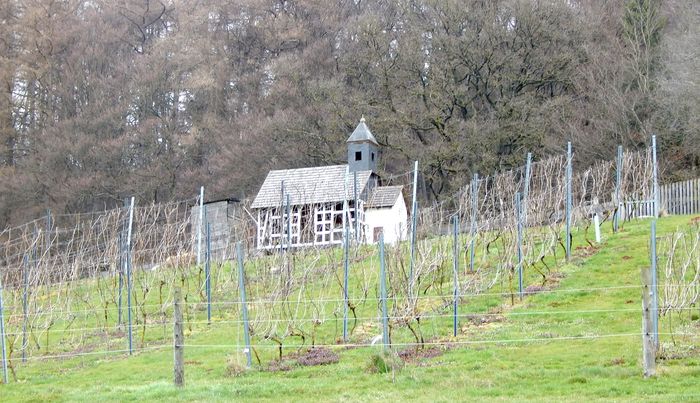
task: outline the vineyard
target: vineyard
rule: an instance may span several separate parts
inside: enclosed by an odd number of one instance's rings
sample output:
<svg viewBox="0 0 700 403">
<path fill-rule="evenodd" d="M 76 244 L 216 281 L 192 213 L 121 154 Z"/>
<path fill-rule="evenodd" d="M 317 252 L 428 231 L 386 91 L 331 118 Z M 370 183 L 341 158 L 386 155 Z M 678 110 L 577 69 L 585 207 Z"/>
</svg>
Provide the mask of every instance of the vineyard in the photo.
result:
<svg viewBox="0 0 700 403">
<path fill-rule="evenodd" d="M 472 179 L 462 191 L 437 204 L 421 208 L 416 218 L 415 241 L 390 246 L 362 245 L 347 241 L 344 248 L 314 248 L 258 253 L 250 235 L 254 223 L 244 217 L 236 220 L 236 239 L 227 246 L 224 259 L 211 259 L 206 235 L 198 252 L 197 200 L 140 207 L 129 204 L 122 209 L 86 215 L 52 215 L 2 232 L 2 303 L 9 383 L 7 390 L 14 399 L 30 398 L 22 390 L 65 382 L 91 372 L 93 379 L 106 379 L 116 399 L 126 390 L 134 398 L 175 397 L 171 386 L 174 304 L 180 302 L 183 309 L 185 372 L 190 393 L 213 387 L 210 398 L 243 397 L 276 398 L 276 390 L 298 390 L 294 379 L 281 380 L 279 372 L 321 380 L 317 387 L 342 398 L 357 395 L 375 399 L 382 393 L 376 379 L 368 379 L 367 363 L 385 348 L 398 358 L 386 370 L 396 385 L 389 387 L 393 396 L 406 398 L 417 389 L 411 382 L 437 388 L 458 369 L 480 397 L 519 396 L 533 398 L 540 385 L 518 396 L 520 384 L 484 374 L 502 367 L 505 374 L 520 374 L 524 383 L 562 368 L 566 379 L 550 381 L 566 392 L 590 379 L 601 388 L 607 376 L 627 378 L 625 389 L 604 396 L 592 389 L 593 397 L 629 397 L 632 390 L 649 390 L 642 381 L 641 350 L 640 268 L 650 266 L 650 223 L 630 213 L 621 216 L 621 204 L 654 199 L 654 159 L 651 150 L 639 153 L 621 153 L 616 161 L 600 163 L 580 172 L 572 172 L 571 155 L 530 163 L 520 169 Z M 690 396 L 682 385 L 697 383 L 699 362 L 700 225 L 688 215 L 659 219 L 657 285 L 654 289 L 658 322 L 656 359 L 665 365 L 659 379 L 674 386 L 664 392 Z M 337 385 L 355 385 L 357 393 L 333 386 L 332 378 L 349 375 Z M 150 389 L 139 387 L 142 377 Z M 307 400 L 314 396 L 294 391 Z"/>
</svg>

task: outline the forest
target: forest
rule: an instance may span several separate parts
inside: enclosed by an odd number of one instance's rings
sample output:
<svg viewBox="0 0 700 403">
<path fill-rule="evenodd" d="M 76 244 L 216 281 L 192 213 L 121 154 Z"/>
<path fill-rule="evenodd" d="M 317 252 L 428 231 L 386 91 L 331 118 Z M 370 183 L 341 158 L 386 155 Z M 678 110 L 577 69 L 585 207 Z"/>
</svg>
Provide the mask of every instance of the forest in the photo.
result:
<svg viewBox="0 0 700 403">
<path fill-rule="evenodd" d="M 537 159 L 565 151 L 567 140 L 573 143 L 576 166 L 585 167 L 600 159 L 612 159 L 619 144 L 630 150 L 646 148 L 653 133 L 658 137 L 663 181 L 697 177 L 700 160 L 700 3 L 689 0 L 153 0 L 3 0 L 0 7 L 0 226 L 14 225 L 43 215 L 46 209 L 65 214 L 119 207 L 126 196 L 135 196 L 140 204 L 193 198 L 203 184 L 209 197 L 253 197 L 268 170 L 344 163 L 346 138 L 363 115 L 383 149 L 380 175 L 410 171 L 414 159 L 420 162 L 422 196 L 429 202 L 444 199 L 468 182 L 473 173 L 489 174 L 523 165 L 527 151 Z"/>
</svg>

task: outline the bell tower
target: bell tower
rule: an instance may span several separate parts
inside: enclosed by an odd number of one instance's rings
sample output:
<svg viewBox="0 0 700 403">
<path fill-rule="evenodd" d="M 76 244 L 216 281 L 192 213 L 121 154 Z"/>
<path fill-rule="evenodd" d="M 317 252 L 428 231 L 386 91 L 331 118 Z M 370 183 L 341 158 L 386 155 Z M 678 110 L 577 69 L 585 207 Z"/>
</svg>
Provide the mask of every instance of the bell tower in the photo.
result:
<svg viewBox="0 0 700 403">
<path fill-rule="evenodd" d="M 363 116 L 358 125 L 347 140 L 348 159 L 349 171 L 352 172 L 369 170 L 376 173 L 379 155 L 379 145 L 366 124 Z"/>
</svg>

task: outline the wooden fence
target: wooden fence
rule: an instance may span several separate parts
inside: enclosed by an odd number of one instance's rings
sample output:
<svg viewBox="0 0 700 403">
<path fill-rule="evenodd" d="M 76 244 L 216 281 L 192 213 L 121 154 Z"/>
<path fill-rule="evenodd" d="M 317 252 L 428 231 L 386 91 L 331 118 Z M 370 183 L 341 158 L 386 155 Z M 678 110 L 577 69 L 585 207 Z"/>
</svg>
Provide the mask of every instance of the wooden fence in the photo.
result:
<svg viewBox="0 0 700 403">
<path fill-rule="evenodd" d="M 700 178 L 663 185 L 659 187 L 661 209 L 669 214 L 679 215 L 688 214 L 700 214 Z"/>
<path fill-rule="evenodd" d="M 700 214 L 700 178 L 683 181 L 659 186 L 660 212 L 675 215 L 681 215 Z M 653 217 L 654 213 L 654 200 L 633 200 L 624 200 L 621 205 L 621 219 L 627 219 Z"/>
<path fill-rule="evenodd" d="M 621 216 L 623 220 L 635 218 L 646 218 L 654 216 L 654 200 L 630 200 L 622 203 Z"/>
</svg>

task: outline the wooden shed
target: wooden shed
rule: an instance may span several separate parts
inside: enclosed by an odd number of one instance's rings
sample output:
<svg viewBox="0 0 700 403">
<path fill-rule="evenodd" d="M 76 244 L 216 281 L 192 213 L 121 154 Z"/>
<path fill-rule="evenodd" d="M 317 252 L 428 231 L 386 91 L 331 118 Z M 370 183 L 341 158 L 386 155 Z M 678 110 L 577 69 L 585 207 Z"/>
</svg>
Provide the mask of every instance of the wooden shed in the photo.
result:
<svg viewBox="0 0 700 403">
<path fill-rule="evenodd" d="M 200 207 L 198 204 L 191 207 L 191 220 L 194 250 L 192 255 L 196 256 L 198 244 L 197 239 L 197 230 L 201 227 L 202 251 L 202 260 L 206 249 L 206 244 L 207 224 L 209 227 L 209 231 L 211 256 L 209 257 L 214 261 L 223 261 L 229 259 L 233 256 L 235 233 L 234 229 L 237 210 L 239 200 L 235 198 L 225 198 L 204 202 L 202 215 L 203 219 L 203 225 L 199 227 Z"/>
</svg>

